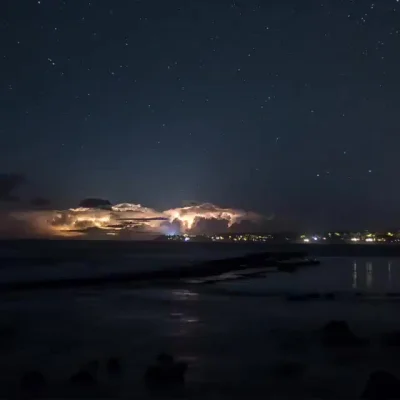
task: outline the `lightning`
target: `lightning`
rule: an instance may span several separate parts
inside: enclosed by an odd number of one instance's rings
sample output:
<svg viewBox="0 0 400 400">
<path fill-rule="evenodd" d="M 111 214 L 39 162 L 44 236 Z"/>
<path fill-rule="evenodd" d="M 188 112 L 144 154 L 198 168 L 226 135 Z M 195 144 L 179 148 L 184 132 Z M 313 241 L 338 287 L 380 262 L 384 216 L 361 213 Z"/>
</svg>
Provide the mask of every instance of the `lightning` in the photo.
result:
<svg viewBox="0 0 400 400">
<path fill-rule="evenodd" d="M 245 220 L 259 222 L 263 217 L 255 213 L 233 208 L 223 208 L 210 203 L 197 204 L 160 211 L 134 203 L 122 203 L 106 207 L 80 207 L 63 210 L 56 210 L 15 212 L 10 216 L 11 220 L 27 227 L 24 231 L 35 232 L 35 236 L 52 237 L 89 237 L 96 233 L 119 237 L 141 233 L 166 234 L 173 232 L 190 233 L 201 220 L 214 220 L 225 221 L 228 228 Z"/>
<path fill-rule="evenodd" d="M 246 219 L 253 220 L 257 218 L 255 214 L 251 215 L 243 211 L 229 208 L 221 208 L 210 203 L 205 203 L 203 204 L 184 207 L 164 211 L 164 214 L 168 216 L 171 223 L 175 220 L 180 222 L 185 232 L 192 230 L 197 222 L 201 219 L 205 219 L 210 220 L 210 219 L 223 220 L 227 221 L 228 227 L 230 227 L 241 220 Z"/>
</svg>

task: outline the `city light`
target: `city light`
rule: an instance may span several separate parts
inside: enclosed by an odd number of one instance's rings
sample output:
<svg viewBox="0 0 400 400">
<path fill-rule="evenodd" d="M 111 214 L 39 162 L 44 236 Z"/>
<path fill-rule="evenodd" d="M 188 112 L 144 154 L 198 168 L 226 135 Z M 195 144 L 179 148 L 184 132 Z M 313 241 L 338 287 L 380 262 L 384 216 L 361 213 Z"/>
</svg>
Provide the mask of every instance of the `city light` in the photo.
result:
<svg viewBox="0 0 400 400">
<path fill-rule="evenodd" d="M 400 244 L 400 231 L 389 235 L 377 232 L 373 233 L 366 231 L 352 232 L 344 231 L 342 232 L 322 232 L 307 234 L 303 234 L 291 233 L 293 234 L 273 233 L 258 234 L 254 233 L 236 233 L 210 234 L 212 235 L 202 234 L 197 235 L 193 234 L 164 235 L 164 239 L 170 241 L 177 241 L 188 242 L 190 237 L 190 242 L 205 242 L 205 241 L 217 243 L 227 242 L 236 243 L 300 243 L 307 245 L 334 244 L 379 244 L 383 245 Z"/>
</svg>

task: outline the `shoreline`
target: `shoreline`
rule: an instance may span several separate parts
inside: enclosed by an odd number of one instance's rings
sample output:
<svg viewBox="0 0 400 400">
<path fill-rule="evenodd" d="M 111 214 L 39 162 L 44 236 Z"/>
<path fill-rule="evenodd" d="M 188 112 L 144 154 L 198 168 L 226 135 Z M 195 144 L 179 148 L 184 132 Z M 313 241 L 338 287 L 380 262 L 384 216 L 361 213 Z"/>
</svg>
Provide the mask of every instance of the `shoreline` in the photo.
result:
<svg viewBox="0 0 400 400">
<path fill-rule="evenodd" d="M 209 252 L 218 251 L 222 254 L 236 252 L 250 253 L 255 252 L 304 252 L 317 257 L 351 257 L 355 256 L 378 257 L 400 257 L 400 244 L 364 244 L 290 243 L 262 243 L 252 242 L 242 243 L 220 242 L 194 242 L 152 241 L 80 240 L 55 240 L 29 239 L 13 240 L 0 240 L 0 259 L 16 257 L 16 252 L 28 258 L 34 255 L 50 258 L 81 259 L 96 252 L 96 258 L 120 256 L 124 253 L 147 254 L 173 255 L 184 254 L 189 254 L 193 252 Z M 59 253 L 65 250 L 65 254 Z"/>
</svg>

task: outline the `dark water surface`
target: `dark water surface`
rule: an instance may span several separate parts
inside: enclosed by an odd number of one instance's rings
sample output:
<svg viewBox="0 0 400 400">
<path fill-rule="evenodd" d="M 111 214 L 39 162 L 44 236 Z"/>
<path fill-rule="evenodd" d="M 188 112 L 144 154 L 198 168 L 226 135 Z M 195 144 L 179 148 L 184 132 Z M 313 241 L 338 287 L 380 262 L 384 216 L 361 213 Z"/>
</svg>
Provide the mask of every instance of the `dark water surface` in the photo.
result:
<svg viewBox="0 0 400 400">
<path fill-rule="evenodd" d="M 282 273 L 270 274 L 264 279 L 255 279 L 219 284 L 224 287 L 251 293 L 290 293 L 319 292 L 324 293 L 328 292 L 379 293 L 400 293 L 400 258 L 360 257 L 356 258 L 348 257 L 321 257 L 321 266 L 304 268 L 294 273 Z"/>
<path fill-rule="evenodd" d="M 383 257 L 321 258 L 321 265 L 290 274 L 282 273 L 268 274 L 265 278 L 207 285 L 187 286 L 181 284 L 137 289 L 128 285 L 120 287 L 59 290 L 1 294 L 1 316 L 0 333 L 0 388 L 3 395 L 15 393 L 17 381 L 23 370 L 36 369 L 42 370 L 51 382 L 46 395 L 55 397 L 152 398 L 144 387 L 142 379 L 145 369 L 162 350 L 190 363 L 184 397 L 204 399 L 258 398 L 263 399 L 358 398 L 369 373 L 378 368 L 385 368 L 400 376 L 400 349 L 383 349 L 380 344 L 381 333 L 400 328 L 399 305 L 397 297 L 379 296 L 388 292 L 400 292 L 400 259 Z M 333 351 L 321 347 L 319 329 L 330 319 L 346 319 L 356 334 L 369 338 L 372 342 L 367 348 Z M 99 386 L 82 394 L 66 385 L 67 378 L 82 365 L 94 359 L 100 360 Z M 282 293 L 339 292 L 343 295 L 333 300 L 289 301 Z M 109 356 L 119 356 L 123 363 L 123 376 L 111 379 L 105 374 L 104 363 Z M 301 372 L 292 376 L 277 373 L 283 363 L 297 363 Z M 361 297 L 351 295 L 359 292 L 372 295 Z"/>
</svg>

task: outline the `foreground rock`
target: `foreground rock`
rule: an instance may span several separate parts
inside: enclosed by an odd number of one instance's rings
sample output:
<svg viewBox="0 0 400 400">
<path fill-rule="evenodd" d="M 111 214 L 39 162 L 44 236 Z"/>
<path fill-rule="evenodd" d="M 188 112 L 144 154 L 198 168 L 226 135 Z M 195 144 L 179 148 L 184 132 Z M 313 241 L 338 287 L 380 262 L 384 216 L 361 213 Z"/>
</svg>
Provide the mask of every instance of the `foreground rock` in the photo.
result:
<svg viewBox="0 0 400 400">
<path fill-rule="evenodd" d="M 369 342 L 366 339 L 360 338 L 353 333 L 348 326 L 347 322 L 343 321 L 337 321 L 333 320 L 326 324 L 322 330 L 321 337 L 323 345 L 329 347 L 360 347 L 365 345 Z"/>
<path fill-rule="evenodd" d="M 22 390 L 31 394 L 37 394 L 41 392 L 46 386 L 46 382 L 45 378 L 43 374 L 37 371 L 29 371 L 24 374 L 21 379 L 20 385 Z"/>
<path fill-rule="evenodd" d="M 386 347 L 399 347 L 400 345 L 400 331 L 394 331 L 383 335 L 382 339 L 381 344 Z"/>
<path fill-rule="evenodd" d="M 167 354 L 161 354 L 157 359 L 156 363 L 148 368 L 145 375 L 145 379 L 146 383 L 150 388 L 157 389 L 162 389 L 162 388 L 180 385 L 183 385 L 185 380 L 185 376 L 188 366 L 186 363 L 180 362 L 176 362 L 172 356 Z"/>
<path fill-rule="evenodd" d="M 86 365 L 81 368 L 81 371 L 86 371 L 90 373 L 93 377 L 97 377 L 98 372 L 100 367 L 100 363 L 98 360 L 95 360 L 88 362 Z"/>
<path fill-rule="evenodd" d="M 286 362 L 288 363 L 283 363 L 276 366 L 273 370 L 273 375 L 281 379 L 294 379 L 299 378 L 303 376 L 306 370 L 306 366 L 304 364 L 296 362 Z"/>
<path fill-rule="evenodd" d="M 17 332 L 16 328 L 10 325 L 0 325 L 0 339 L 14 339 L 16 336 Z"/>
<path fill-rule="evenodd" d="M 386 371 L 374 371 L 370 376 L 366 384 L 364 391 L 360 398 L 374 400 L 379 400 L 400 399 L 400 380 L 392 374 Z"/>
<path fill-rule="evenodd" d="M 302 353 L 307 350 L 308 342 L 307 344 L 307 339 L 304 333 L 300 331 L 292 330 L 287 330 L 272 330 L 271 334 L 275 340 L 277 340 L 280 349 L 288 354 L 298 353 Z"/>
<path fill-rule="evenodd" d="M 306 301 L 315 300 L 320 298 L 320 295 L 317 293 L 307 293 L 303 294 L 292 294 L 287 296 L 286 299 L 289 301 Z"/>
<path fill-rule="evenodd" d="M 80 371 L 70 377 L 69 382 L 74 385 L 79 386 L 92 386 L 96 384 L 96 380 L 91 373 L 87 371 L 82 370 Z"/>
<path fill-rule="evenodd" d="M 107 360 L 106 367 L 108 374 L 112 375 L 116 375 L 121 373 L 122 369 L 120 360 L 119 359 L 115 357 L 112 357 Z"/>
</svg>

